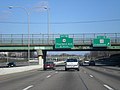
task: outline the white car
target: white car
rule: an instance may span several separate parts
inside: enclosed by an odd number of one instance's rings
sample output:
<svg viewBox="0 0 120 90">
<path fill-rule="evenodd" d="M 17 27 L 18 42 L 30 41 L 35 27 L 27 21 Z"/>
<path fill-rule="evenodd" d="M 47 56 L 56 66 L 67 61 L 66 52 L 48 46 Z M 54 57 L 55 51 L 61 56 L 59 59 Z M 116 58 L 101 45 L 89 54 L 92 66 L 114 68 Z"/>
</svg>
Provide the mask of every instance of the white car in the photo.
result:
<svg viewBox="0 0 120 90">
<path fill-rule="evenodd" d="M 70 69 L 77 69 L 75 70 L 79 71 L 79 63 L 77 59 L 67 59 L 65 63 L 65 71 L 69 70 Z"/>
<path fill-rule="evenodd" d="M 83 65 L 88 66 L 89 64 L 89 60 L 85 60 L 83 63 Z"/>
</svg>

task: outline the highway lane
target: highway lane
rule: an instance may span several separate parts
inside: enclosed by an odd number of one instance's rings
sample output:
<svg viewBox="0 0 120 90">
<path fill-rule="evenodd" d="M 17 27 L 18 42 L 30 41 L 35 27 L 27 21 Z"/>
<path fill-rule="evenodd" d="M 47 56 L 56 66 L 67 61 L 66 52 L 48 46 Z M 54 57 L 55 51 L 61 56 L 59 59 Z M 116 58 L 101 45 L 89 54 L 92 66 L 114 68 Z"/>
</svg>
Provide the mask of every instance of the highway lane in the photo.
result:
<svg viewBox="0 0 120 90">
<path fill-rule="evenodd" d="M 43 80 L 47 78 L 44 76 L 48 76 L 48 75 L 53 73 L 54 72 L 50 71 L 45 72 L 47 71 L 37 70 L 30 70 L 32 71 L 18 73 L 6 75 L 4 76 L 5 75 L 0 76 L 0 90 L 23 90 L 24 87 L 29 86 L 29 84 L 36 84 L 37 82 L 41 83 L 43 81 L 45 81 Z"/>
<path fill-rule="evenodd" d="M 120 68 L 119 67 L 115 68 L 117 67 L 111 67 L 103 66 L 105 67 L 101 66 L 87 66 L 86 68 L 101 74 L 101 73 L 105 75 L 110 76 L 113 78 L 113 76 L 116 80 L 116 77 L 119 81 L 120 79 Z"/>
<path fill-rule="evenodd" d="M 112 77 L 103 73 L 98 72 L 94 70 L 93 70 L 93 67 L 85 68 L 87 67 L 80 67 L 80 71 L 71 70 L 69 71 L 64 71 L 64 67 L 57 67 L 55 71 L 53 70 L 41 71 L 43 70 L 34 70 L 26 72 L 19 73 L 13 74 L 2 76 L 0 76 L 0 90 L 119 90 L 120 86 L 119 85 L 120 81 L 116 78 L 112 78 Z"/>
<path fill-rule="evenodd" d="M 120 72 L 120 67 L 110 66 L 101 66 L 101 68 L 103 68 L 111 70 Z"/>
<path fill-rule="evenodd" d="M 111 87 L 115 89 L 113 90 L 120 90 L 120 84 L 119 86 L 120 80 L 120 71 L 116 70 L 113 71 L 113 70 L 109 68 L 110 69 L 106 68 L 108 69 L 102 67 L 101 69 L 101 67 L 91 66 L 87 66 L 82 69 L 88 73 L 86 74 L 92 75 L 95 79 L 101 83 L 105 83 L 103 84 Z"/>
</svg>

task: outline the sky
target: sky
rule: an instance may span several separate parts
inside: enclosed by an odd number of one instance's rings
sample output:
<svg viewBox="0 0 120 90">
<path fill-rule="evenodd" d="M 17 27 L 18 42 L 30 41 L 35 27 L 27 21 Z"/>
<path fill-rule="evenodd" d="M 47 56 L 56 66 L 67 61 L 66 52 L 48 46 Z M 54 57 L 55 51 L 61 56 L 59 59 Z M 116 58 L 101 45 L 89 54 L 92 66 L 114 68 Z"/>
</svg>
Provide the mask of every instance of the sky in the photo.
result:
<svg viewBox="0 0 120 90">
<path fill-rule="evenodd" d="M 59 55 L 64 53 L 74 55 L 85 55 L 87 53 L 91 53 L 88 51 L 49 51 L 48 50 L 47 55 Z"/>
<path fill-rule="evenodd" d="M 59 34 L 64 34 L 93 33 L 119 33 L 120 31 L 120 0 L 0 0 L 0 34 L 27 34 L 28 32 L 28 23 L 27 18 L 28 18 L 27 14 L 24 9 L 29 13 L 30 19 L 29 17 L 30 23 L 30 34 Z M 7 7 L 12 6 L 13 6 L 11 9 Z M 47 7 L 47 9 L 43 8 L 43 6 Z M 49 26 L 49 31 L 48 28 L 48 24 Z M 49 25 L 48 23 L 49 20 Z"/>
</svg>

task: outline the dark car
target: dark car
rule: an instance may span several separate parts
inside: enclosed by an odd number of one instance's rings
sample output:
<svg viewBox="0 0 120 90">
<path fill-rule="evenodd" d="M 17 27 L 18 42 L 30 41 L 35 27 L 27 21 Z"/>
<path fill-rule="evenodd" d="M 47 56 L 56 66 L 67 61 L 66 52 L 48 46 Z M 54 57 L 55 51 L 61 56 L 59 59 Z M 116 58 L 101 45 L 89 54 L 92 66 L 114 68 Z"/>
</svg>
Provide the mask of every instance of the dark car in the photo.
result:
<svg viewBox="0 0 120 90">
<path fill-rule="evenodd" d="M 48 61 L 46 62 L 45 62 L 44 66 L 44 70 L 48 69 L 52 69 L 55 70 L 55 65 L 53 61 Z"/>
<path fill-rule="evenodd" d="M 92 60 L 89 62 L 89 66 L 95 66 L 95 62 L 96 61 Z"/>
<path fill-rule="evenodd" d="M 8 62 L 7 65 L 9 67 L 15 67 L 16 65 L 16 63 L 14 62 Z"/>
</svg>

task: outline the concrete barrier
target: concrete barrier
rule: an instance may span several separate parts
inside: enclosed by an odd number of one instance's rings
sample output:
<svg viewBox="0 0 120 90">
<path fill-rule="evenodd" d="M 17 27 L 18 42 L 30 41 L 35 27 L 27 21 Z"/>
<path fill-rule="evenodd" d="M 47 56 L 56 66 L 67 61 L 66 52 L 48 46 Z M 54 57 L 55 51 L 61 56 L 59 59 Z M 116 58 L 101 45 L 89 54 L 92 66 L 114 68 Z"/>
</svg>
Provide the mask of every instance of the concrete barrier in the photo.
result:
<svg viewBox="0 0 120 90">
<path fill-rule="evenodd" d="M 35 69 L 38 69 L 43 68 L 39 65 L 35 65 L 31 66 L 27 66 L 21 67 L 16 67 L 4 68 L 0 68 L 0 75 L 2 75 L 14 73 L 27 71 Z"/>
<path fill-rule="evenodd" d="M 40 65 L 32 65 L 30 66 L 15 67 L 11 67 L 5 68 L 0 68 L 0 75 L 10 74 L 15 73 L 27 71 L 35 69 L 40 69 L 44 68 Z M 64 61 L 61 61 L 57 62 L 53 62 L 57 65 L 63 63 L 64 63 Z"/>
</svg>

